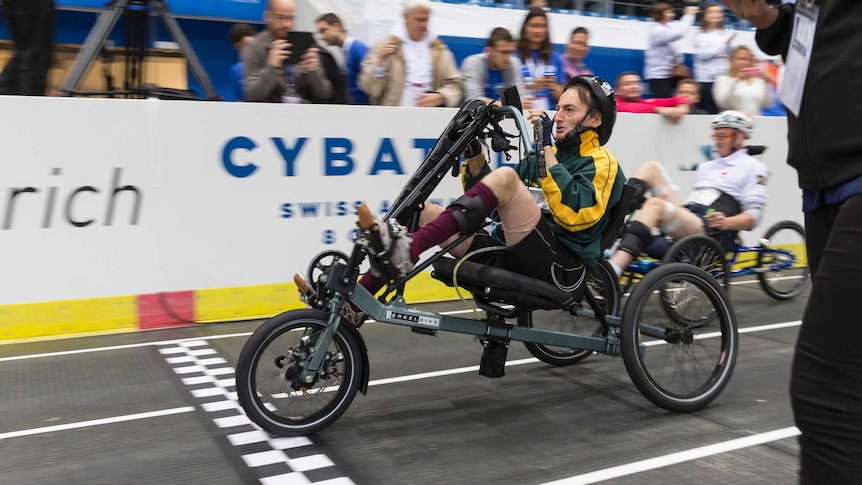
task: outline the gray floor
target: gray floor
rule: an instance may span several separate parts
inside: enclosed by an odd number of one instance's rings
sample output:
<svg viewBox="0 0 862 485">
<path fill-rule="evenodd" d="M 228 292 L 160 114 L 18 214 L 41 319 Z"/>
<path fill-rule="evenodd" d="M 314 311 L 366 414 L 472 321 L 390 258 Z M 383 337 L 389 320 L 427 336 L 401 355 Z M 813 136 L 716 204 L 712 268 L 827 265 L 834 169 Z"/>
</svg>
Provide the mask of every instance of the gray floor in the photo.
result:
<svg viewBox="0 0 862 485">
<path fill-rule="evenodd" d="M 259 439 L 253 443 L 236 443 L 237 435 L 254 432 L 252 426 L 223 426 L 220 420 L 241 414 L 227 401 L 216 411 L 220 397 L 201 397 L 191 394 L 212 384 L 194 384 L 209 375 L 229 393 L 230 371 L 248 335 L 260 322 L 242 322 L 119 335 L 0 345 L 0 484 L 305 483 L 381 483 L 493 483 L 540 484 L 793 426 L 788 399 L 788 373 L 798 326 L 740 334 L 740 355 L 732 382 L 710 407 L 694 414 L 671 414 L 654 406 L 637 392 L 626 374 L 622 360 L 594 356 L 575 367 L 555 368 L 536 362 L 511 367 L 503 379 L 488 379 L 471 372 L 371 386 L 334 425 L 304 442 Z M 793 483 L 796 479 L 797 441 L 791 437 L 737 450 L 689 460 L 601 481 L 610 484 L 655 484 Z M 404 328 L 372 323 L 361 328 L 370 352 L 372 385 L 375 380 L 478 365 L 482 347 L 468 336 L 445 334 L 435 337 L 417 335 Z M 774 302 L 756 286 L 735 286 L 731 293 L 741 329 L 800 319 L 806 295 L 789 302 Z M 177 340 L 196 340 L 195 348 L 212 363 L 209 370 L 179 370 L 169 361 Z M 518 343 L 509 350 L 509 361 L 531 357 Z M 461 309 L 456 303 L 423 306 L 434 311 Z M 138 414 L 157 411 L 173 413 L 153 416 Z M 594 483 L 581 477 L 567 483 Z M 93 421 L 126 416 L 125 421 Z"/>
</svg>

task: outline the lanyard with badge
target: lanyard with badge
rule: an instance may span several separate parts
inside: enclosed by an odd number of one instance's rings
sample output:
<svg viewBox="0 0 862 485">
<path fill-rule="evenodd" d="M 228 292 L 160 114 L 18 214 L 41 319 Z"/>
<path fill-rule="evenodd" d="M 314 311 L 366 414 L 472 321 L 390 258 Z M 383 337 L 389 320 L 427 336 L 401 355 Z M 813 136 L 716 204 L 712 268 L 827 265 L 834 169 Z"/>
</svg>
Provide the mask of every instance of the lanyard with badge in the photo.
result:
<svg viewBox="0 0 862 485">
<path fill-rule="evenodd" d="M 817 0 L 799 0 L 796 5 L 793 31 L 785 67 L 785 72 L 779 92 L 779 99 L 795 116 L 799 116 L 805 83 L 808 70 L 819 11 Z"/>
<path fill-rule="evenodd" d="M 282 102 L 290 104 L 302 104 L 303 100 L 296 90 L 296 75 L 294 69 L 294 65 L 286 65 L 285 70 L 286 90 L 282 97 Z"/>
</svg>

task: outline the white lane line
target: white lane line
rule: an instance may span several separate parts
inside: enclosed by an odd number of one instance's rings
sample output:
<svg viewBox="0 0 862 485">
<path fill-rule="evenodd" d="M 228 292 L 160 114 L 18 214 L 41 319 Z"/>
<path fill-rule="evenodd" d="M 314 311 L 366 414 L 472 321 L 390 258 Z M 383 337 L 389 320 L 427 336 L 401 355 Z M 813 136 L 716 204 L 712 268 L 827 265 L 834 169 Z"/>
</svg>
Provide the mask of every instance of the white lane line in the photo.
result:
<svg viewBox="0 0 862 485">
<path fill-rule="evenodd" d="M 546 485 L 586 485 L 659 468 L 688 461 L 749 447 L 798 436 L 800 432 L 795 426 L 704 446 L 684 451 L 596 471 L 542 484 Z"/>
<path fill-rule="evenodd" d="M 191 412 L 195 410 L 193 406 L 183 407 L 114 417 L 60 425 L 28 429 L 0 434 L 0 440 L 11 438 L 34 435 L 101 425 L 170 415 Z"/>
<path fill-rule="evenodd" d="M 738 333 L 742 334 L 745 333 L 750 333 L 760 331 L 766 331 L 785 328 L 801 325 L 801 320 L 792 321 L 772 324 L 769 324 L 756 327 L 752 327 L 742 328 L 738 329 Z"/>
<path fill-rule="evenodd" d="M 436 377 L 458 374 L 462 373 L 475 372 L 479 370 L 479 365 L 474 366 L 464 367 L 404 376 L 374 380 L 369 382 L 369 386 L 389 384 Z M 537 358 L 527 358 L 512 361 L 508 361 L 504 364 L 507 367 L 532 363 L 538 362 Z"/>
<path fill-rule="evenodd" d="M 192 342 L 196 345 L 200 345 L 199 341 L 205 341 L 229 338 L 245 337 L 250 336 L 252 332 L 238 333 L 182 339 L 169 340 L 153 342 L 84 349 L 5 357 L 0 357 L 0 363 L 5 362 L 50 357 L 63 356 L 96 352 L 137 348 L 155 346 L 164 346 L 181 344 L 186 345 Z M 739 333 L 748 333 L 797 326 L 801 325 L 801 321 L 796 321 L 784 322 L 773 324 L 739 329 Z M 457 310 L 459 311 L 441 312 L 440 315 L 451 315 L 467 313 L 472 313 L 472 310 Z M 370 320 L 365 323 L 374 323 L 374 320 Z"/>
<path fill-rule="evenodd" d="M 4 357 L 0 357 L 0 362 L 23 360 L 49 357 L 73 355 L 87 353 L 138 348 L 156 346 L 165 346 L 181 344 L 188 346 L 191 345 L 202 345 L 201 341 L 205 341 L 232 338 L 245 337 L 250 336 L 253 332 L 241 332 L 238 333 L 180 339 L 111 346 L 82 349 L 16 356 Z M 440 312 L 441 315 L 453 315 L 458 314 L 471 313 L 473 310 L 455 310 L 457 311 Z M 183 349 L 175 348 L 173 349 L 166 349 L 162 352 L 182 353 Z M 210 349 L 201 349 L 200 352 L 210 352 Z M 365 323 L 371 323 L 376 322 L 375 320 L 369 320 Z"/>
<path fill-rule="evenodd" d="M 0 358 L 0 362 L 61 356 L 117 350 L 121 350 L 155 346 L 180 344 L 189 345 L 190 342 L 197 342 L 203 340 L 212 340 L 247 336 L 251 335 L 251 331 L 241 333 L 220 335 L 205 337 L 199 337 L 152 342 L 102 347 L 64 351 L 16 356 L 6 357 Z"/>
</svg>

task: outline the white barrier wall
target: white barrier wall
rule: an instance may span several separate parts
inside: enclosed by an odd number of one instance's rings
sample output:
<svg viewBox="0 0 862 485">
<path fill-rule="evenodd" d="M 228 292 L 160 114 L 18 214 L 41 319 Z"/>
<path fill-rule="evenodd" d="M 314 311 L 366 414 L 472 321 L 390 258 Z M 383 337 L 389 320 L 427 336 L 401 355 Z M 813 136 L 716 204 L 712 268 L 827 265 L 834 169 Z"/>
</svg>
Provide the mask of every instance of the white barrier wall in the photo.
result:
<svg viewBox="0 0 862 485">
<path fill-rule="evenodd" d="M 0 237 L 3 277 L 0 286 L 0 305 L 200 289 L 260 285 L 289 281 L 294 271 L 304 271 L 312 257 L 324 249 L 349 250 L 355 224 L 355 206 L 362 200 L 383 212 L 456 110 L 336 106 L 305 106 L 157 101 L 100 100 L 4 97 L 0 101 Z M 693 177 L 687 170 L 706 159 L 701 146 L 710 146 L 708 116 L 691 116 L 676 126 L 655 115 L 620 115 L 610 146 L 628 174 L 646 158 L 663 161 L 680 186 L 688 188 Z M 758 134 L 751 142 L 771 147 L 763 159 L 772 170 L 767 218 L 755 234 L 761 234 L 769 223 L 783 219 L 801 220 L 799 192 L 793 171 L 785 165 L 785 119 L 758 117 Z M 434 197 L 444 204 L 461 193 L 459 180 L 451 177 L 443 182 Z"/>
</svg>

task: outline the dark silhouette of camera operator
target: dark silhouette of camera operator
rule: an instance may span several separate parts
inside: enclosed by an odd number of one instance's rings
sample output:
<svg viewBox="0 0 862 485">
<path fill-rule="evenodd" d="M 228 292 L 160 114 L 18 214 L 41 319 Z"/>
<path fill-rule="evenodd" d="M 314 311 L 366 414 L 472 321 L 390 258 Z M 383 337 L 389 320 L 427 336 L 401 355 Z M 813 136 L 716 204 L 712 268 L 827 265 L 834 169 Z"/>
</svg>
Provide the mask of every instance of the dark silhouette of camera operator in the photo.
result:
<svg viewBox="0 0 862 485">
<path fill-rule="evenodd" d="M 2 0 L 2 9 L 14 43 L 14 54 L 0 74 L 0 95 L 45 95 L 48 72 L 52 59 L 55 13 L 54 0 Z"/>
</svg>

